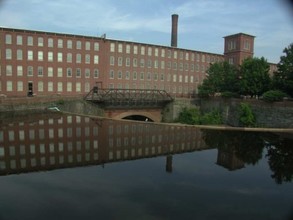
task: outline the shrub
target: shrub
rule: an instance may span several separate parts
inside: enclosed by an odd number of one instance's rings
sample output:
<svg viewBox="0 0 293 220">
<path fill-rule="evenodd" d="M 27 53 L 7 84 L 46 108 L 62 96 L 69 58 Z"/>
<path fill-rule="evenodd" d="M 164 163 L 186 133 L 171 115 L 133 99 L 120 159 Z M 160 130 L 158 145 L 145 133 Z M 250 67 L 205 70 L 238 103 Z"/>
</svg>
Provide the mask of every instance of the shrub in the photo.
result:
<svg viewBox="0 0 293 220">
<path fill-rule="evenodd" d="M 227 98 L 239 98 L 239 94 L 233 92 L 227 91 L 223 92 L 221 94 L 222 97 Z"/>
<path fill-rule="evenodd" d="M 255 127 L 256 122 L 255 115 L 254 115 L 250 105 L 246 103 L 242 103 L 240 104 L 239 113 L 240 113 L 239 120 L 240 125 L 246 127 Z"/>
<path fill-rule="evenodd" d="M 285 93 L 279 90 L 270 90 L 266 92 L 263 95 L 263 100 L 267 102 L 271 102 L 282 101 L 284 97 L 285 97 L 289 96 Z"/>
<path fill-rule="evenodd" d="M 179 114 L 177 121 L 186 124 L 222 124 L 222 116 L 220 112 L 216 110 L 206 113 L 202 115 L 199 110 L 200 109 L 193 108 L 189 108 L 191 109 L 184 108 Z"/>
<path fill-rule="evenodd" d="M 222 124 L 222 116 L 220 112 L 221 111 L 215 110 L 212 111 L 207 113 L 206 113 L 202 116 L 200 122 L 202 123 L 200 124 L 209 125 L 217 125 Z"/>
</svg>

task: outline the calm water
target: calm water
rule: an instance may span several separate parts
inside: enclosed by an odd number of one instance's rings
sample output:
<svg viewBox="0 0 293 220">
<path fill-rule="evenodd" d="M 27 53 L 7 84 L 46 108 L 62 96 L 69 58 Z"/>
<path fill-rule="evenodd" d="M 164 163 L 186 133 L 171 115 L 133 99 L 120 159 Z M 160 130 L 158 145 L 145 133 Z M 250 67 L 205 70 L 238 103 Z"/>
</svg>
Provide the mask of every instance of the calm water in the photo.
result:
<svg viewBox="0 0 293 220">
<path fill-rule="evenodd" d="M 0 220 L 9 219 L 209 219 L 293 219 L 293 186 L 292 182 L 293 168 L 293 134 L 278 135 L 276 134 L 209 131 L 186 127 L 169 126 L 146 123 L 94 119 L 78 116 L 53 114 L 51 115 L 32 115 L 28 117 L 19 117 L 0 121 Z"/>
</svg>

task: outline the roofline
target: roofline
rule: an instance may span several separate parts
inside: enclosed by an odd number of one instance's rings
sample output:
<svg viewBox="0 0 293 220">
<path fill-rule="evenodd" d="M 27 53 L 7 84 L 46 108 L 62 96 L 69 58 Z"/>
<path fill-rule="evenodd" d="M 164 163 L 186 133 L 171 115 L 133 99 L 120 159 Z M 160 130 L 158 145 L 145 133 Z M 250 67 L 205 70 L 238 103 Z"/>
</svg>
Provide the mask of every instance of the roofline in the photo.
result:
<svg viewBox="0 0 293 220">
<path fill-rule="evenodd" d="M 256 36 L 244 33 L 240 32 L 240 33 L 229 35 L 223 37 L 223 38 L 232 37 L 239 35 L 244 35 L 255 38 Z"/>
</svg>

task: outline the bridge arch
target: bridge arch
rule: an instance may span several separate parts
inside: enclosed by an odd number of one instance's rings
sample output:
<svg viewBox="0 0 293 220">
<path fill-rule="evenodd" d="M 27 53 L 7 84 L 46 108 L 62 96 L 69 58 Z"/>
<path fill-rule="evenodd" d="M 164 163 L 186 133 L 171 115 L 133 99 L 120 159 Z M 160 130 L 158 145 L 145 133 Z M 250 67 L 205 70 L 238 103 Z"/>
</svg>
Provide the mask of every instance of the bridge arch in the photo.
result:
<svg viewBox="0 0 293 220">
<path fill-rule="evenodd" d="M 161 109 L 140 110 L 139 109 L 135 110 L 117 110 L 105 111 L 105 115 L 108 117 L 115 119 L 123 119 L 127 117 L 134 116 L 142 116 L 149 119 L 154 122 L 161 122 L 162 118 L 161 111 Z"/>
</svg>

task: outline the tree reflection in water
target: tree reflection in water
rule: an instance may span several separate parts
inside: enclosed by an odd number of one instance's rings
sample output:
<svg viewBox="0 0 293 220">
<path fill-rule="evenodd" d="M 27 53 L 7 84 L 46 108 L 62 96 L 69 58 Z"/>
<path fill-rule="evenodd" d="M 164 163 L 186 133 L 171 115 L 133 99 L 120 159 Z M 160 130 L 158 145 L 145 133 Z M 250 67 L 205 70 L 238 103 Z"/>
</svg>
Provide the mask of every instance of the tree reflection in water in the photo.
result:
<svg viewBox="0 0 293 220">
<path fill-rule="evenodd" d="M 278 184 L 282 184 L 284 182 L 291 182 L 293 177 L 293 139 L 288 137 L 293 135 L 291 134 L 287 137 L 280 135 L 269 133 L 248 132 L 232 131 L 207 130 L 203 130 L 203 138 L 206 144 L 210 147 L 215 147 L 219 149 L 219 151 L 227 151 L 234 152 L 235 156 L 244 163 L 254 165 L 262 158 L 263 152 L 265 149 L 267 153 L 266 155 L 270 168 L 273 173 L 271 176 Z"/>
</svg>

